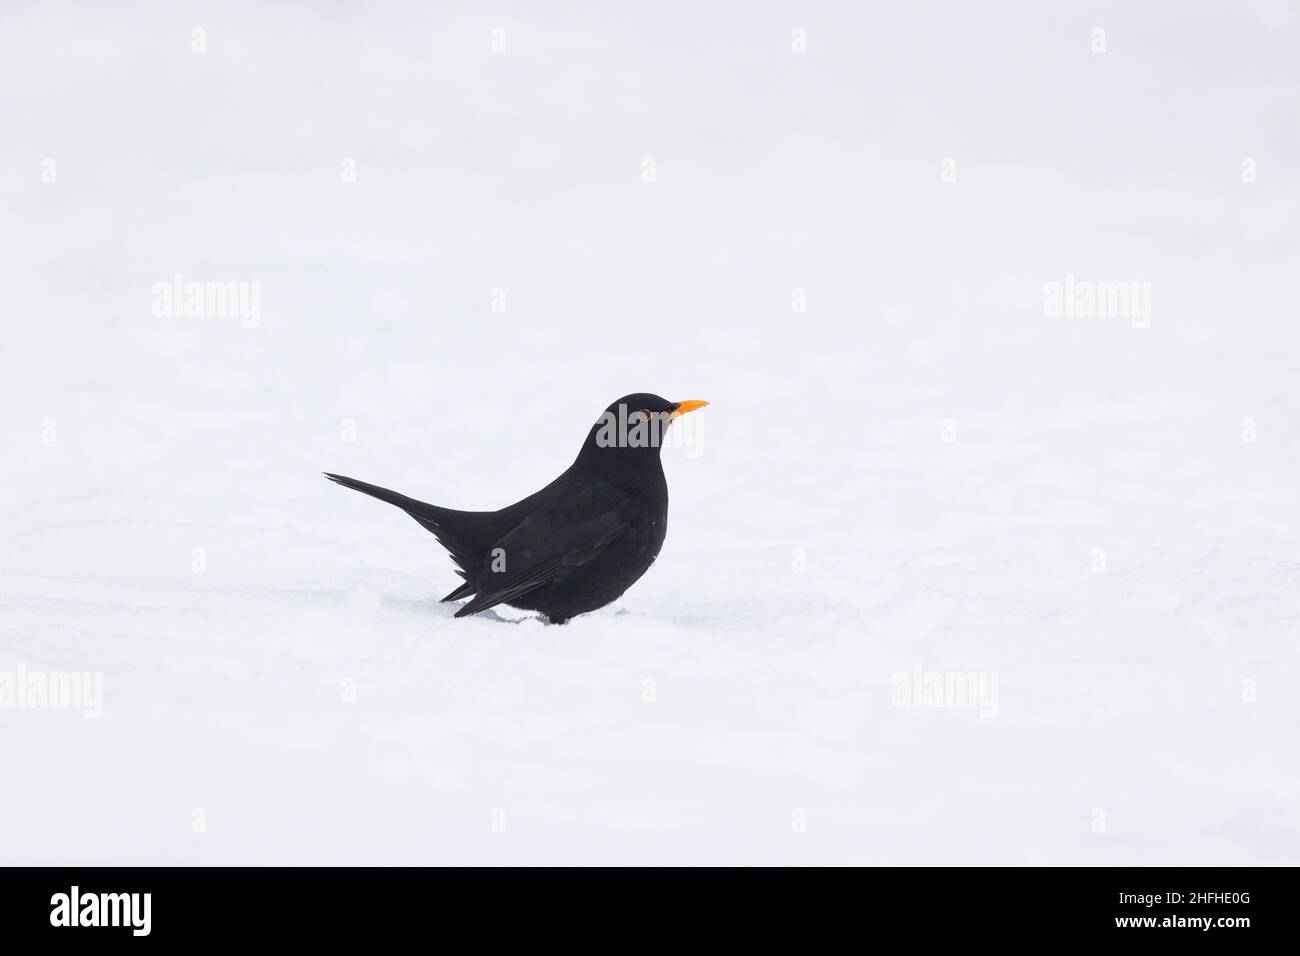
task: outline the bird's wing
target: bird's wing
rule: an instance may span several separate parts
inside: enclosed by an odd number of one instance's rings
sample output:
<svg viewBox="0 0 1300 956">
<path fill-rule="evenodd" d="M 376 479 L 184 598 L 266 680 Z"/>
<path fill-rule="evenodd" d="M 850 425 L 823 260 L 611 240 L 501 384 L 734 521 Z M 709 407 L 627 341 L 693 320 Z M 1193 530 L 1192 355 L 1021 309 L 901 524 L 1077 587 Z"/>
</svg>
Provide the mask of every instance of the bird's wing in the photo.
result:
<svg viewBox="0 0 1300 956">
<path fill-rule="evenodd" d="M 631 524 L 616 508 L 590 517 L 563 511 L 545 511 L 531 515 L 493 546 L 476 581 L 477 595 L 456 612 L 456 617 L 463 617 L 511 600 L 555 580 L 574 568 L 590 562 L 610 543 L 626 531 Z"/>
</svg>

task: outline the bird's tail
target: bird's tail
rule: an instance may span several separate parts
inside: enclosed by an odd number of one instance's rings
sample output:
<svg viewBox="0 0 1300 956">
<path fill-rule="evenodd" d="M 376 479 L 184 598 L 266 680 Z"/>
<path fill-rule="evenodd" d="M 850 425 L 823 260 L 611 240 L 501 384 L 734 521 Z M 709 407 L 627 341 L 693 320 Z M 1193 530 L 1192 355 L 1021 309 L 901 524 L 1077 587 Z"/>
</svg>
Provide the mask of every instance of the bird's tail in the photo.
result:
<svg viewBox="0 0 1300 956">
<path fill-rule="evenodd" d="M 414 499 L 392 490 L 340 475 L 325 473 L 325 477 L 336 483 L 393 505 L 403 510 L 434 535 L 448 551 L 458 567 L 458 573 L 466 579 L 481 566 L 486 545 L 480 539 L 484 532 L 492 532 L 491 527 L 484 527 L 490 514 L 454 511 Z M 442 600 L 457 600 L 476 590 L 472 585 L 465 583 Z"/>
<path fill-rule="evenodd" d="M 396 506 L 414 514 L 413 509 L 431 510 L 435 507 L 394 491 L 348 477 L 329 473 L 324 473 L 328 479 L 343 486 L 363 493 Z"/>
</svg>

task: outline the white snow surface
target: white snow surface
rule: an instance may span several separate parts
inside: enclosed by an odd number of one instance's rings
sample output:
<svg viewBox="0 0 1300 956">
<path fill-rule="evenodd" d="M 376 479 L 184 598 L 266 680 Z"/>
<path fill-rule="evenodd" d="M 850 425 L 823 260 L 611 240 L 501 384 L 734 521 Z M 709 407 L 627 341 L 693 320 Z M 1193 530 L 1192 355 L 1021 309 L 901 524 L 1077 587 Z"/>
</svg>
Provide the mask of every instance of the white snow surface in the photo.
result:
<svg viewBox="0 0 1300 956">
<path fill-rule="evenodd" d="M 0 255 L 5 301 L 0 368 L 0 671 L 102 673 L 103 717 L 58 708 L 0 708 L 0 863 L 1300 864 L 1297 337 L 1300 272 L 1300 23 L 1294 3 L 1024 4 L 372 4 L 5 5 L 0 11 Z M 508 609 L 458 621 L 438 599 L 460 581 L 434 538 L 398 510 L 324 481 L 338 471 L 452 508 L 498 508 L 537 489 L 565 468 L 602 407 L 633 390 L 707 400 L 686 446 L 663 451 L 672 500 L 667 541 L 655 567 L 614 605 L 559 627 Z M 1066 279 L 1150 282 L 1150 321 L 1046 316 L 1044 285 Z M 258 282 L 260 318 L 155 316 L 153 287 L 180 272 L 187 281 Z M 897 676 L 914 671 L 996 675 L 997 710 L 897 706 Z"/>
</svg>

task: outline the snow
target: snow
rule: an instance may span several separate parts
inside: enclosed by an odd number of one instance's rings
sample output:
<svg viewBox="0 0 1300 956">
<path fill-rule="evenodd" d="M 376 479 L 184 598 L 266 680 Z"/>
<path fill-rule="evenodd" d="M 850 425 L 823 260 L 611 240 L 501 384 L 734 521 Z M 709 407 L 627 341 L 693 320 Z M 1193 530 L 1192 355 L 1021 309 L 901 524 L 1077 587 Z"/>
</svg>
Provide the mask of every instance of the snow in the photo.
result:
<svg viewBox="0 0 1300 956">
<path fill-rule="evenodd" d="M 0 709 L 7 782 L 0 795 L 0 863 L 451 863 L 1298 864 L 1300 857 L 1296 370 L 1299 23 L 1293 5 L 1245 2 L 1211 15 L 1171 4 L 973 9 L 947 4 L 859 10 L 849 4 L 537 10 L 511 5 L 288 9 L 128 4 L 77 13 L 23 5 L 0 12 L 0 247 L 6 302 L 0 369 L 0 672 L 103 674 L 103 717 L 49 706 Z M 667 544 L 649 574 L 614 605 L 558 628 L 511 609 L 458 621 L 439 599 L 459 581 L 434 539 L 399 511 L 324 481 L 335 471 L 455 508 L 498 508 L 538 488 L 567 466 L 588 426 L 614 397 L 639 390 L 712 402 L 664 457 L 672 499 Z M 1044 286 L 1069 281 L 1150 283 L 1150 316 L 1048 317 Z M 184 281 L 257 283 L 258 318 L 157 316 L 154 285 Z M 996 678 L 997 708 L 896 706 L 898 683 L 916 673 Z"/>
</svg>

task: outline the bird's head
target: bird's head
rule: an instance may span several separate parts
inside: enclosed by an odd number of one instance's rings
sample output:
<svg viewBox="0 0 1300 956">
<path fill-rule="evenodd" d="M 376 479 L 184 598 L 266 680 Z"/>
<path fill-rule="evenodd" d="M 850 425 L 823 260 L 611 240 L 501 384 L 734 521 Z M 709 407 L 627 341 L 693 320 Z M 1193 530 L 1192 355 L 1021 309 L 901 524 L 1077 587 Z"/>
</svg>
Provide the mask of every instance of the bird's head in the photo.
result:
<svg viewBox="0 0 1300 956">
<path fill-rule="evenodd" d="M 652 459 L 657 460 L 670 424 L 683 415 L 706 406 L 708 402 L 700 400 L 673 402 L 651 393 L 634 393 L 616 400 L 604 411 L 589 432 L 579 458 L 604 465 L 631 463 Z"/>
</svg>

